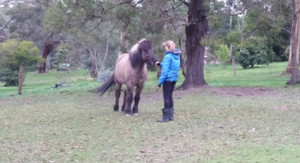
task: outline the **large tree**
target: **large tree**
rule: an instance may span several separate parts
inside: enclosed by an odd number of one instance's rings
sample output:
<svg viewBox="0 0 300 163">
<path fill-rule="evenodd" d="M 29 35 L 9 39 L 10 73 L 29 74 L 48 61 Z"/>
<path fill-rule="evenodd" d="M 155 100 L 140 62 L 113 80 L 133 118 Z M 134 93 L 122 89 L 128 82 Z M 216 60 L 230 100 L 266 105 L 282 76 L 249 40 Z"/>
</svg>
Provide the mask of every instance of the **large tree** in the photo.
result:
<svg viewBox="0 0 300 163">
<path fill-rule="evenodd" d="M 299 70 L 299 48 L 300 30 L 300 1 L 298 0 L 291 0 L 292 2 L 293 18 L 291 32 L 291 54 L 290 52 L 291 58 L 291 75 L 290 80 L 286 83 L 292 85 L 296 84 L 298 80 Z"/>
<path fill-rule="evenodd" d="M 45 10 L 49 7 L 50 3 L 53 3 L 49 0 L 45 0 L 43 1 L 25 1 L 21 3 L 21 1 L 12 1 L 15 3 L 9 9 L 6 14 L 11 17 L 11 22 L 9 25 L 9 30 L 12 38 L 16 38 L 16 37 L 22 40 L 34 41 L 39 48 L 42 53 L 42 55 L 44 62 L 40 64 L 39 73 L 46 73 L 46 61 L 48 56 L 53 52 L 56 47 L 60 42 L 60 35 L 52 31 L 45 32 L 43 29 L 43 25 L 42 22 L 44 18 L 44 14 Z"/>
<path fill-rule="evenodd" d="M 115 34 L 114 29 L 120 28 L 119 48 L 120 53 L 126 53 L 128 49 L 127 44 L 128 40 L 127 31 L 132 19 L 135 15 L 135 6 L 140 2 L 135 2 L 132 0 L 114 0 L 94 1 L 66 0 L 64 1 L 56 1 L 47 11 L 45 24 L 47 29 L 52 29 L 66 34 L 77 39 L 89 55 L 91 63 L 91 77 L 97 77 L 100 68 L 103 68 L 104 62 L 108 55 L 111 42 L 114 42 L 112 34 Z"/>
<path fill-rule="evenodd" d="M 206 35 L 208 30 L 207 12 L 205 9 L 206 0 L 191 0 L 190 2 L 184 1 L 188 8 L 187 16 L 188 18 L 188 23 L 185 28 L 186 40 L 186 74 L 184 82 L 181 86 L 185 89 L 195 86 L 203 86 L 207 85 L 207 84 L 204 78 L 204 55 L 205 47 L 200 43 Z"/>
</svg>

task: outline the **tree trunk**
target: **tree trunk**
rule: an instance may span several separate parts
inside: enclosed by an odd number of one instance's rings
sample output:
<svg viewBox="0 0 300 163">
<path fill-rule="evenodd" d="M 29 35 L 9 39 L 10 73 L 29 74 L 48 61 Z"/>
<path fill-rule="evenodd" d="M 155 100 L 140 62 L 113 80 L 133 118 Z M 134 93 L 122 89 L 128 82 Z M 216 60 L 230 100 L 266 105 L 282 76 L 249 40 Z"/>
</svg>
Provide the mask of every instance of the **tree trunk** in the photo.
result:
<svg viewBox="0 0 300 163">
<path fill-rule="evenodd" d="M 232 62 L 233 70 L 233 74 L 235 77 L 236 73 L 236 65 L 235 58 L 233 54 L 233 44 L 232 42 L 230 46 L 230 50 L 229 53 L 231 54 L 229 54 L 231 62 Z"/>
<path fill-rule="evenodd" d="M 234 77 L 236 74 L 236 65 L 235 58 L 233 52 L 233 43 L 231 43 L 230 46 L 229 57 L 230 55 L 230 61 L 232 62 L 233 72 Z M 231 15 L 230 16 L 230 24 L 229 22 L 230 31 L 232 31 L 232 16 L 235 12 L 234 6 L 235 4 L 235 0 L 233 0 L 230 8 Z"/>
<path fill-rule="evenodd" d="M 99 64 L 100 63 L 98 54 L 99 54 L 97 50 L 96 49 L 92 50 L 94 49 L 90 49 L 86 48 L 86 49 L 89 54 L 90 55 L 92 64 L 90 70 L 90 77 L 92 78 L 96 78 L 98 76 L 99 68 L 100 67 Z"/>
<path fill-rule="evenodd" d="M 97 74 L 98 74 L 96 67 L 96 63 L 95 62 L 97 61 L 93 60 L 92 63 L 92 65 L 90 71 L 90 77 L 93 78 L 97 78 Z"/>
<path fill-rule="evenodd" d="M 19 71 L 18 86 L 18 95 L 22 95 L 22 89 L 24 78 L 23 74 L 24 76 L 24 67 L 20 65 L 19 67 Z"/>
<path fill-rule="evenodd" d="M 191 1 L 188 8 L 188 24 L 185 29 L 186 37 L 186 53 L 187 57 L 186 64 L 186 76 L 184 82 L 181 87 L 184 89 L 188 89 L 190 87 L 199 86 L 203 86 L 207 85 L 207 84 L 204 78 L 204 56 L 205 48 L 201 43 L 202 38 L 205 37 L 206 34 L 208 30 L 208 22 L 204 7 L 205 0 L 191 0 Z"/>
<path fill-rule="evenodd" d="M 180 64 L 182 72 L 182 74 L 185 78 L 186 74 L 185 65 L 183 54 L 181 54 L 180 57 Z M 179 48 L 182 49 L 182 42 L 180 37 L 178 38 Z"/>
<path fill-rule="evenodd" d="M 43 60 L 43 61 L 40 65 L 39 69 L 39 73 L 45 73 L 46 71 L 46 63 L 48 55 L 52 52 L 55 46 L 54 45 L 51 41 L 50 43 L 45 43 L 45 45 L 42 56 Z"/>
<path fill-rule="evenodd" d="M 128 27 L 130 23 L 130 18 L 124 18 L 126 19 L 122 20 L 121 28 L 120 41 L 120 50 L 119 55 L 125 53 L 127 53 L 127 43 L 126 39 L 127 35 Z"/>
<path fill-rule="evenodd" d="M 288 85 L 293 85 L 297 83 L 298 76 L 299 70 L 299 45 L 300 33 L 299 29 L 300 27 L 300 4 L 299 0 L 292 0 L 293 16 L 293 20 L 291 34 L 292 34 L 291 37 L 291 73 L 290 81 L 287 82 Z"/>
<path fill-rule="evenodd" d="M 289 56 L 288 65 L 286 69 L 283 73 L 284 74 L 291 74 L 292 68 L 291 70 L 292 64 L 292 49 L 291 48 L 292 40 L 290 39 L 289 54 Z"/>
</svg>

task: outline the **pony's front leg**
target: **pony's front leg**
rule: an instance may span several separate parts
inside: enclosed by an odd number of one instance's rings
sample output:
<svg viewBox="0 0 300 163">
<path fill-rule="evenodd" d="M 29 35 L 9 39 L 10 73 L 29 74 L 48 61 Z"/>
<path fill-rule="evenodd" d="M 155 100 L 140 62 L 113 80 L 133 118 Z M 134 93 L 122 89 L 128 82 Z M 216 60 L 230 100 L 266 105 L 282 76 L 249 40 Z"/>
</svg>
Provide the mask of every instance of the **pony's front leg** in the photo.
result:
<svg viewBox="0 0 300 163">
<path fill-rule="evenodd" d="M 115 100 L 114 111 L 118 111 L 119 109 L 119 98 L 121 94 L 121 86 L 123 85 L 119 84 L 116 84 L 115 96 Z"/>
<path fill-rule="evenodd" d="M 131 86 L 127 86 L 126 93 L 126 106 L 124 111 L 126 116 L 131 115 L 131 105 L 133 98 L 133 87 Z"/>
<path fill-rule="evenodd" d="M 124 112 L 126 105 L 126 90 L 124 90 L 123 104 L 122 107 L 122 112 Z"/>
<path fill-rule="evenodd" d="M 134 100 L 133 113 L 134 115 L 138 115 L 138 106 L 140 99 L 140 95 L 143 88 L 143 84 L 139 85 L 137 85 L 136 94 L 134 99 L 135 101 Z"/>
</svg>

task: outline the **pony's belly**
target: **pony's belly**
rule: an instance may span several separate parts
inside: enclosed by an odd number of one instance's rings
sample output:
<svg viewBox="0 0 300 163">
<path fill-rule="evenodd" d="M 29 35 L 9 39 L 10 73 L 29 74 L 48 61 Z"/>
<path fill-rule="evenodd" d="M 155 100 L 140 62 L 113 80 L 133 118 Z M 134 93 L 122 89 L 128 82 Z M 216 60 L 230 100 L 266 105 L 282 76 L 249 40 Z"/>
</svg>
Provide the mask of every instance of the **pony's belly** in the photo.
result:
<svg viewBox="0 0 300 163">
<path fill-rule="evenodd" d="M 118 82 L 122 84 L 126 84 L 126 82 L 129 75 L 130 77 L 130 72 L 134 71 L 133 70 L 129 60 L 129 55 L 127 54 L 123 54 L 122 56 L 121 54 L 117 60 L 115 72 L 115 78 L 117 81 Z"/>
<path fill-rule="evenodd" d="M 144 84 L 145 80 L 146 82 L 148 71 L 147 73 L 147 68 L 146 64 L 141 70 L 134 69 L 131 65 L 129 58 L 129 56 L 122 56 L 122 58 L 118 58 L 118 61 L 116 65 L 115 76 L 116 81 L 121 84 L 132 85 L 139 85 Z"/>
</svg>

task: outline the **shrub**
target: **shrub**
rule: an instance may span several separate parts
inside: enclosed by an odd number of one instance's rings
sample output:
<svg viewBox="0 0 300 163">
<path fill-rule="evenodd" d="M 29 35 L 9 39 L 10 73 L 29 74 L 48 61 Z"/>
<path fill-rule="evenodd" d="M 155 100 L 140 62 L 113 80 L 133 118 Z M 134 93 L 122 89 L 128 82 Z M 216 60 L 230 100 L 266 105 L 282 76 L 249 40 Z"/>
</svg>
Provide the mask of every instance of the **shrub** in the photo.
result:
<svg viewBox="0 0 300 163">
<path fill-rule="evenodd" d="M 268 42 L 266 38 L 258 37 L 254 37 L 245 41 L 238 49 L 238 58 L 237 56 L 238 61 L 243 68 L 252 67 L 254 67 L 254 65 L 268 64 L 268 63 L 272 62 L 272 61 L 274 57 L 274 53 L 272 49 L 268 46 L 267 42 Z"/>
<path fill-rule="evenodd" d="M 5 82 L 5 86 L 17 86 L 18 84 L 18 71 L 14 71 L 10 69 L 6 68 L 7 69 L 1 69 L 0 72 L 0 80 L 1 82 Z"/>
<path fill-rule="evenodd" d="M 114 72 L 109 69 L 105 69 L 101 71 L 99 71 L 98 76 L 98 81 L 101 82 L 102 82 L 108 79 L 113 73 Z"/>
<path fill-rule="evenodd" d="M 219 62 L 224 65 L 227 63 L 228 63 L 229 59 L 229 47 L 228 49 L 227 45 L 221 44 L 218 48 L 217 52 L 216 53 L 218 57 Z"/>
<path fill-rule="evenodd" d="M 23 74 L 21 74 L 25 77 L 26 72 L 35 69 L 38 63 L 38 62 L 42 61 L 41 55 L 40 57 L 39 54 L 39 50 L 32 41 L 23 41 L 19 42 L 18 40 L 10 39 L 0 44 L 0 68 L 1 66 L 0 73 L 0 80 L 6 82 L 5 86 L 17 86 L 18 84 L 18 74 L 20 66 L 23 66 L 24 70 Z"/>
<path fill-rule="evenodd" d="M 70 71 L 70 64 L 68 63 L 62 63 L 58 66 L 57 70 L 60 71 Z"/>
</svg>

